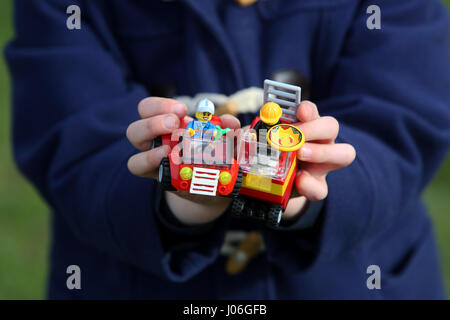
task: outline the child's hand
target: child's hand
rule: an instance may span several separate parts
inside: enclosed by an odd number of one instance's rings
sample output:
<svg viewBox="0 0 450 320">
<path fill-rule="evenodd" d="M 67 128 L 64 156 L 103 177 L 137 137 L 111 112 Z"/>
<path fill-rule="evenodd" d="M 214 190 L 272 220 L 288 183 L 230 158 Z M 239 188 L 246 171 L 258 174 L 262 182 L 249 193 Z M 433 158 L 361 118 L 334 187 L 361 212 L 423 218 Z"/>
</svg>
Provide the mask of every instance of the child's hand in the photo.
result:
<svg viewBox="0 0 450 320">
<path fill-rule="evenodd" d="M 177 100 L 151 97 L 141 101 L 138 106 L 138 110 L 141 120 L 138 120 L 129 125 L 126 135 L 131 144 L 143 152 L 133 155 L 128 162 L 128 167 L 131 173 L 141 177 L 156 178 L 158 174 L 158 168 L 163 157 L 166 157 L 170 150 L 169 146 L 161 146 L 154 149 L 150 149 L 153 139 L 159 136 L 171 133 L 180 127 L 180 119 L 186 117 L 187 109 L 185 105 L 176 101 Z"/>
<path fill-rule="evenodd" d="M 355 158 L 356 154 L 354 147 L 348 144 L 335 144 L 335 140 L 338 134 L 339 128 L 339 123 L 335 118 L 327 116 L 320 117 L 317 107 L 314 103 L 307 101 L 303 101 L 298 109 L 297 117 L 300 122 L 295 125 L 305 134 L 306 141 L 302 148 L 297 152 L 297 156 L 300 161 L 301 170 L 298 172 L 295 184 L 298 193 L 304 196 L 290 199 L 284 216 L 289 219 L 298 215 L 302 210 L 308 200 L 313 201 L 323 200 L 328 195 L 328 188 L 326 180 L 326 175 L 331 171 L 346 167 L 352 163 Z"/>
<path fill-rule="evenodd" d="M 161 146 L 154 149 L 150 149 L 152 140 L 157 137 L 162 135 L 169 134 L 178 129 L 180 124 L 180 119 L 186 117 L 187 109 L 185 105 L 173 99 L 151 97 L 143 100 L 139 103 L 138 108 L 139 115 L 142 119 L 134 122 L 128 127 L 126 135 L 130 142 L 141 152 L 132 156 L 128 161 L 128 167 L 131 173 L 137 176 L 157 179 L 158 174 L 158 170 L 161 160 L 168 155 L 170 148 L 167 146 Z M 186 224 L 197 224 L 210 222 L 225 212 L 226 209 L 230 203 L 231 199 L 220 197 L 210 197 L 198 195 L 191 195 L 186 192 L 166 192 L 166 199 L 169 206 L 176 217 L 182 222 Z M 224 126 L 234 129 L 240 128 L 240 123 L 238 119 L 229 115 L 222 115 L 221 119 Z"/>
</svg>

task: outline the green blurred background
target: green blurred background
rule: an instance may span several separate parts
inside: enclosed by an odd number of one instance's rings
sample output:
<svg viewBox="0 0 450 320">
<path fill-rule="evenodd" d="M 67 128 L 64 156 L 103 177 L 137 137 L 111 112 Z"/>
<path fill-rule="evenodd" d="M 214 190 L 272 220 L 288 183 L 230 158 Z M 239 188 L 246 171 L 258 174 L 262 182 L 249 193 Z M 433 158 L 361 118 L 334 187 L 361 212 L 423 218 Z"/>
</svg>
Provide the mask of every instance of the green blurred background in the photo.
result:
<svg viewBox="0 0 450 320">
<path fill-rule="evenodd" d="M 45 286 L 46 280 L 49 237 L 49 209 L 31 185 L 18 172 L 13 162 L 10 142 L 11 138 L 11 128 L 10 87 L 9 78 L 3 56 L 0 59 L 0 299 L 38 299 L 45 298 Z M 442 266 L 445 276 L 447 291 L 450 295 L 450 156 L 446 161 L 432 183 L 425 192 L 424 197 L 428 205 L 435 223 L 441 254 Z M 0 5 L 0 49 L 11 39 L 13 34 L 12 21 L 12 9 L 11 0 L 1 0 Z M 445 0 L 446 5 L 450 8 L 450 0 Z"/>
</svg>

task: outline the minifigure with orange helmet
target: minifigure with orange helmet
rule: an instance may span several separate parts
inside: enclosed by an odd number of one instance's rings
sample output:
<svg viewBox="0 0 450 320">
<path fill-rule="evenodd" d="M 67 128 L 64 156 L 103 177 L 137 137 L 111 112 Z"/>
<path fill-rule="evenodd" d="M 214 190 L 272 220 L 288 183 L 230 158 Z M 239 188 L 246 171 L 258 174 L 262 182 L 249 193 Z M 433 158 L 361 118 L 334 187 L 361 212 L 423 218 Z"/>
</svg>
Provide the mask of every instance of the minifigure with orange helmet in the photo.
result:
<svg viewBox="0 0 450 320">
<path fill-rule="evenodd" d="M 260 119 L 255 125 L 252 129 L 257 133 L 252 136 L 258 140 L 259 140 L 259 130 L 263 130 L 267 131 L 274 126 L 281 123 L 280 119 L 282 115 L 282 110 L 279 104 L 272 102 L 266 102 L 260 110 Z"/>
</svg>

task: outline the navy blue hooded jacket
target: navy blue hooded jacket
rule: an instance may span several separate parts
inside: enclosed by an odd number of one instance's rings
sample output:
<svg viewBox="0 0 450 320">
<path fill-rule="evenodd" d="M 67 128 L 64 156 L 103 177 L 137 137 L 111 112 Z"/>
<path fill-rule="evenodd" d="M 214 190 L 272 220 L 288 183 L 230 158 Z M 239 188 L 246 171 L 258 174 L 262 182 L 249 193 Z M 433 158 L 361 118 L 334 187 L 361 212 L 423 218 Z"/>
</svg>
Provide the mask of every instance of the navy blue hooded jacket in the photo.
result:
<svg viewBox="0 0 450 320">
<path fill-rule="evenodd" d="M 431 224 L 420 197 L 448 150 L 450 138 L 450 65 L 447 16 L 444 6 L 435 0 L 382 0 L 374 1 L 338 0 L 261 0 L 252 6 L 241 8 L 234 1 L 204 0 L 153 1 L 17 0 L 15 4 L 16 37 L 5 51 L 13 82 L 15 158 L 20 169 L 33 183 L 54 211 L 49 290 L 49 298 L 353 298 L 443 298 L 444 294 Z M 358 152 L 353 165 L 328 175 L 329 195 L 315 224 L 306 230 L 291 228 L 277 230 L 233 219 L 227 213 L 205 231 L 187 235 L 168 227 L 159 220 L 161 191 L 154 181 L 133 176 L 127 169 L 127 159 L 136 152 L 124 136 L 127 126 L 138 118 L 137 103 L 153 93 L 151 88 L 166 83 L 174 84 L 179 95 L 193 95 L 199 92 L 231 93 L 250 86 L 258 86 L 275 71 L 283 69 L 299 70 L 310 82 L 310 99 L 317 103 L 322 115 L 333 115 L 340 123 L 339 141 L 352 144 Z M 218 253 L 225 233 L 229 228 L 261 230 L 267 250 L 254 259 L 243 273 L 229 277 L 224 271 L 224 258 Z M 82 272 L 82 290 L 67 290 L 68 265 L 79 265 Z M 81 8 L 81 30 L 68 30 L 66 8 L 74 3 Z M 381 29 L 369 30 L 366 25 L 368 5 L 381 7 Z M 370 264 L 381 268 L 381 290 L 369 290 L 366 284 Z M 254 115 L 241 115 L 242 124 L 247 124 Z"/>
</svg>

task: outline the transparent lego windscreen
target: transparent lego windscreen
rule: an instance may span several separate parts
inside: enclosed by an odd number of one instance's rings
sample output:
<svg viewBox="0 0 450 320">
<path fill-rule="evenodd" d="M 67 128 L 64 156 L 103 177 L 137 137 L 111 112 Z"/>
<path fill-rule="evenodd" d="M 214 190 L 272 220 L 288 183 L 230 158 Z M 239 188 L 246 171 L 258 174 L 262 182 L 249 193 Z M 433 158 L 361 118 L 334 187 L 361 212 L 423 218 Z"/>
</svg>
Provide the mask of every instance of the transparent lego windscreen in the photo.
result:
<svg viewBox="0 0 450 320">
<path fill-rule="evenodd" d="M 234 153 L 232 143 L 227 143 L 227 140 L 223 137 L 217 140 L 193 138 L 189 137 L 183 137 L 181 144 L 181 160 L 183 164 L 195 164 L 210 165 L 227 167 L 231 166 Z"/>
<path fill-rule="evenodd" d="M 262 142 L 256 141 L 254 137 L 250 133 L 246 133 L 242 137 L 238 152 L 238 162 L 243 172 L 261 176 L 266 176 L 275 179 L 283 180 L 287 175 L 292 163 L 290 152 L 285 152 L 272 148 L 266 141 Z"/>
</svg>

